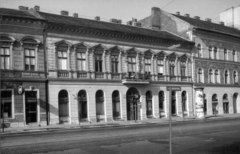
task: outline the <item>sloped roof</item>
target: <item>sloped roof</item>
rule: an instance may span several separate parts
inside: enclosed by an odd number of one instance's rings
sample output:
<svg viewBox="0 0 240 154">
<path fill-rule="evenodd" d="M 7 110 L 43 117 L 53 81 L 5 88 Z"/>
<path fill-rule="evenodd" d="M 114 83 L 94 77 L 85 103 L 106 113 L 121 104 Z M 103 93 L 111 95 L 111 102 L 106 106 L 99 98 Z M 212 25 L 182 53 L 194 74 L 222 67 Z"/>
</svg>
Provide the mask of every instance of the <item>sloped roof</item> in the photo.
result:
<svg viewBox="0 0 240 154">
<path fill-rule="evenodd" d="M 124 33 L 141 35 L 159 38 L 166 39 L 170 39 L 180 41 L 188 41 L 184 39 L 168 32 L 166 31 L 159 31 L 146 29 L 133 26 L 126 25 L 113 23 L 109 22 L 100 21 L 74 17 L 66 16 L 59 15 L 42 12 L 39 12 L 40 15 L 48 21 L 48 23 L 70 26 L 88 27 L 90 28 L 106 30 L 118 32 L 122 32 Z"/>
<path fill-rule="evenodd" d="M 0 8 L 0 15 L 5 16 L 17 17 L 28 18 L 36 19 L 36 17 L 28 12 L 28 11 L 17 10 L 13 9 L 4 8 Z"/>
<path fill-rule="evenodd" d="M 183 20 L 196 27 L 197 28 L 198 28 L 206 30 L 210 30 L 210 31 L 222 33 L 234 36 L 240 37 L 240 30 L 235 29 L 233 28 L 218 24 L 214 23 L 201 20 L 192 18 L 179 15 L 173 14 L 171 14 Z"/>
</svg>

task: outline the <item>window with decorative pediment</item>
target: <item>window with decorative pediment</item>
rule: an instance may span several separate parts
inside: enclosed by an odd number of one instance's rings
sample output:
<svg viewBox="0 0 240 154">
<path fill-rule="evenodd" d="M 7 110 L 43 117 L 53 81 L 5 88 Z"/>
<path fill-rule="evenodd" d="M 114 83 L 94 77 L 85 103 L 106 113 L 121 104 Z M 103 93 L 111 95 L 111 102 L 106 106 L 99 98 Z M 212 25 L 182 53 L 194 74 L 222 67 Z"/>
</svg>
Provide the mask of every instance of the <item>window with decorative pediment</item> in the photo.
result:
<svg viewBox="0 0 240 154">
<path fill-rule="evenodd" d="M 95 55 L 95 72 L 102 72 L 102 63 L 103 63 L 102 59 L 102 55 L 96 54 Z"/>
<path fill-rule="evenodd" d="M 158 75 L 163 75 L 164 71 L 164 60 L 162 59 L 157 59 L 158 73 Z"/>
<path fill-rule="evenodd" d="M 186 62 L 181 62 L 181 75 L 182 77 L 186 76 Z"/>
<path fill-rule="evenodd" d="M 36 66 L 36 59 L 35 50 L 33 49 L 24 49 L 24 53 L 25 65 L 25 70 L 27 70 L 34 71 Z"/>
<path fill-rule="evenodd" d="M 212 59 L 212 48 L 213 47 L 209 46 L 209 58 Z"/>
<path fill-rule="evenodd" d="M 211 68 L 209 71 L 209 76 L 208 74 L 209 79 L 209 83 L 213 83 L 213 72 Z"/>
<path fill-rule="evenodd" d="M 225 84 L 229 83 L 229 72 L 226 70 L 225 69 L 224 76 L 225 80 L 224 81 Z"/>
<path fill-rule="evenodd" d="M 217 59 L 218 58 L 218 54 L 217 56 L 218 52 L 217 47 L 214 47 L 213 50 L 213 55 L 214 53 L 213 57 L 214 55 L 213 59 Z"/>
<path fill-rule="evenodd" d="M 145 73 L 150 74 L 151 74 L 151 59 L 150 58 L 146 58 L 145 61 Z"/>
<path fill-rule="evenodd" d="M 239 76 L 238 78 L 238 72 L 237 71 L 233 71 L 233 82 L 234 84 L 238 84 L 239 80 L 238 82 L 239 78 L 238 80 Z"/>
<path fill-rule="evenodd" d="M 220 77 L 218 69 L 217 71 L 216 69 L 214 73 L 215 79 L 215 83 L 220 83 Z"/>
<path fill-rule="evenodd" d="M 58 53 L 58 69 L 61 70 L 67 70 L 67 51 L 60 51 L 56 52 Z"/>
<path fill-rule="evenodd" d="M 199 68 L 198 71 L 198 75 L 197 80 L 198 78 L 198 83 L 203 83 L 203 72 L 202 68 Z"/>
<path fill-rule="evenodd" d="M 233 55 L 233 61 L 236 62 L 237 60 L 237 55 L 235 50 L 233 50 L 232 55 L 233 53 L 232 57 Z"/>
<path fill-rule="evenodd" d="M 118 64 L 119 66 L 118 56 L 116 55 L 111 55 L 111 65 L 112 73 L 118 73 Z"/>
<path fill-rule="evenodd" d="M 24 38 L 20 41 L 22 44 L 24 55 L 23 53 L 24 57 L 24 70 L 31 71 L 37 71 L 38 69 L 38 47 L 40 43 L 40 41 L 34 38 L 30 37 L 26 37 Z"/>
<path fill-rule="evenodd" d="M 10 69 L 10 48 L 5 47 L 1 47 L 1 53 L 0 51 L 1 57 L 1 69 Z"/>
<path fill-rule="evenodd" d="M 227 49 L 224 49 L 224 60 L 228 60 L 227 55 Z"/>
<path fill-rule="evenodd" d="M 86 53 L 81 52 L 77 52 L 77 69 L 80 71 L 85 71 L 86 69 Z"/>
<path fill-rule="evenodd" d="M 136 57 L 128 57 L 128 69 L 129 73 L 135 73 L 136 71 Z"/>
<path fill-rule="evenodd" d="M 198 54 L 197 52 L 199 58 L 202 58 L 202 51 L 201 44 L 198 44 L 197 47 Z"/>
<path fill-rule="evenodd" d="M 175 61 L 169 61 L 170 69 L 170 76 L 175 76 Z"/>
<path fill-rule="evenodd" d="M 13 69 L 12 66 L 13 60 L 12 47 L 15 40 L 13 37 L 9 36 L 1 35 L 0 38 L 0 59 L 1 61 L 0 66 L 1 64 L 0 69 L 6 69 L 4 70 Z"/>
</svg>

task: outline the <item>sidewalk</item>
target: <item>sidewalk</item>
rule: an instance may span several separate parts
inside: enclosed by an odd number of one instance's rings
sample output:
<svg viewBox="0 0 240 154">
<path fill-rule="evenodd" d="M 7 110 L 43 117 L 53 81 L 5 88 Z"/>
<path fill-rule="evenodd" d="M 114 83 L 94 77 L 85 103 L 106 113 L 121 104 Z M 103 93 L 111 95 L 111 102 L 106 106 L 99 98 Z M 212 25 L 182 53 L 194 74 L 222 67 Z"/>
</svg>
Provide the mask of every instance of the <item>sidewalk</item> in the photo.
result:
<svg viewBox="0 0 240 154">
<path fill-rule="evenodd" d="M 141 125 L 168 124 L 170 119 L 166 118 L 157 118 L 159 119 L 154 118 L 153 119 L 139 120 L 137 122 L 133 121 L 121 121 L 105 122 L 93 123 L 85 122 L 78 124 L 63 124 L 55 125 L 37 126 L 17 127 L 13 127 L 5 128 L 3 133 L 1 129 L 1 135 L 14 134 L 21 134 L 33 132 L 50 131 L 64 130 L 75 129 L 89 129 L 94 128 L 113 127 L 119 127 L 128 126 Z M 239 117 L 240 119 L 240 114 L 227 114 L 223 115 L 217 115 L 205 116 L 205 120 L 221 119 L 226 118 L 235 118 Z M 172 117 L 172 121 L 173 123 L 178 122 L 195 121 L 204 120 L 202 119 L 197 119 L 194 117 L 185 117 L 185 120 L 181 117 Z"/>
</svg>

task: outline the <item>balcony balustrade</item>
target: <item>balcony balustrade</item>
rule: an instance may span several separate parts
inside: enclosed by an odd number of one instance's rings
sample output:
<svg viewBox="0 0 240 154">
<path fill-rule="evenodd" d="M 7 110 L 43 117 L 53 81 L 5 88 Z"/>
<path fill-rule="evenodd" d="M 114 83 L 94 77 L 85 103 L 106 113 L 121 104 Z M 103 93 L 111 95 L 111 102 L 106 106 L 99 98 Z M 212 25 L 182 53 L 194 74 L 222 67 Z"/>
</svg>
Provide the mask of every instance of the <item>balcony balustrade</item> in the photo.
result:
<svg viewBox="0 0 240 154">
<path fill-rule="evenodd" d="M 87 77 L 87 72 L 77 72 L 77 78 L 82 79 L 86 79 Z"/>
<path fill-rule="evenodd" d="M 61 78 L 69 78 L 69 72 L 64 70 L 59 70 L 58 73 L 58 77 Z"/>
</svg>

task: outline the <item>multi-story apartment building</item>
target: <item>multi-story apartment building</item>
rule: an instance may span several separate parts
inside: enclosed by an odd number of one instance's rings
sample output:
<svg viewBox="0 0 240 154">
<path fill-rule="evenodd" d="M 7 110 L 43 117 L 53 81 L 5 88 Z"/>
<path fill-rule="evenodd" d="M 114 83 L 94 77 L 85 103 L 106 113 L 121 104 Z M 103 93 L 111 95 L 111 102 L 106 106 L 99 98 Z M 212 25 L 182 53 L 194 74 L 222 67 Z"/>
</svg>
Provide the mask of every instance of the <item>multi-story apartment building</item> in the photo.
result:
<svg viewBox="0 0 240 154">
<path fill-rule="evenodd" d="M 211 19 L 202 20 L 197 16 L 191 18 L 189 14 L 182 15 L 178 12 L 175 14 L 171 14 L 157 8 L 152 8 L 152 14 L 148 17 L 139 21 L 143 27 L 153 29 L 165 30 L 195 42 L 195 47 L 193 50 L 193 61 L 194 65 L 193 70 L 193 79 L 195 92 L 199 89 L 203 89 L 204 93 L 204 112 L 208 115 L 217 114 L 240 113 L 240 100 L 239 96 L 240 90 L 239 86 L 240 82 L 239 78 L 240 68 L 240 30 L 232 27 L 225 26 L 223 22 L 217 24 L 211 22 Z M 227 12 L 222 14 L 226 15 Z"/>
<path fill-rule="evenodd" d="M 62 11 L 60 15 L 41 12 L 38 7 L 28 10 L 24 7 L 20 7 L 21 10 L 1 9 L 1 37 L 6 37 L 14 42 L 13 47 L 9 46 L 9 53 L 5 54 L 5 49 L 1 43 L 2 51 L 1 57 L 6 61 L 5 57 L 10 56 L 13 68 L 1 68 L 2 75 L 9 71 L 11 75 L 2 79 L 1 83 L 2 101 L 7 96 L 4 91 L 11 91 L 11 117 L 7 117 L 10 121 L 14 121 L 19 116 L 24 125 L 36 122 L 41 123 L 41 119 L 48 120 L 49 124 L 66 123 L 78 123 L 82 121 L 98 122 L 101 121 L 128 120 L 165 117 L 168 116 L 169 98 L 169 93 L 165 87 L 173 85 L 181 87 L 181 91 L 172 91 L 172 114 L 181 116 L 184 114 L 192 117 L 194 108 L 192 98 L 193 93 L 192 88 L 192 71 L 193 61 L 191 53 L 194 43 L 176 35 L 166 31 L 152 30 L 141 27 L 137 22 L 133 21 L 127 25 L 121 24 L 121 20 L 112 19 L 108 22 L 101 21 L 99 16 L 93 20 L 78 18 L 77 13 L 70 17 L 67 11 Z M 37 119 L 26 123 L 28 112 L 27 107 L 29 91 L 35 94 L 38 99 L 30 99 L 38 102 L 28 108 L 34 110 L 29 113 L 36 114 Z M 15 82 L 20 81 L 20 86 L 24 87 L 25 92 L 21 95 L 16 91 L 18 88 L 3 86 L 11 79 Z M 16 71 L 22 75 L 17 78 L 13 77 Z M 136 93 L 139 98 L 136 103 L 139 105 L 134 106 Z M 47 62 L 47 69 L 44 68 L 44 58 Z M 48 76 L 47 81 L 44 75 L 46 69 Z M 49 108 L 46 115 L 45 107 Z M 27 67 L 29 64 L 33 64 L 34 66 Z M 44 116 L 50 118 L 39 118 Z M 45 103 L 46 99 L 50 103 Z M 46 58 L 43 57 L 46 52 Z"/>
<path fill-rule="evenodd" d="M 24 11 L 25 7 L 19 7 L 23 10 L 17 10 L 1 8 L 0 11 L 0 47 L 1 51 L 0 55 L 1 59 L 1 85 L 0 89 L 1 93 L 1 118 L 5 116 L 5 123 L 10 124 L 10 126 L 15 127 L 27 125 L 46 125 L 47 120 L 46 113 L 46 83 L 45 58 L 43 34 L 45 24 L 42 19 L 38 19 L 27 11 Z"/>
</svg>

